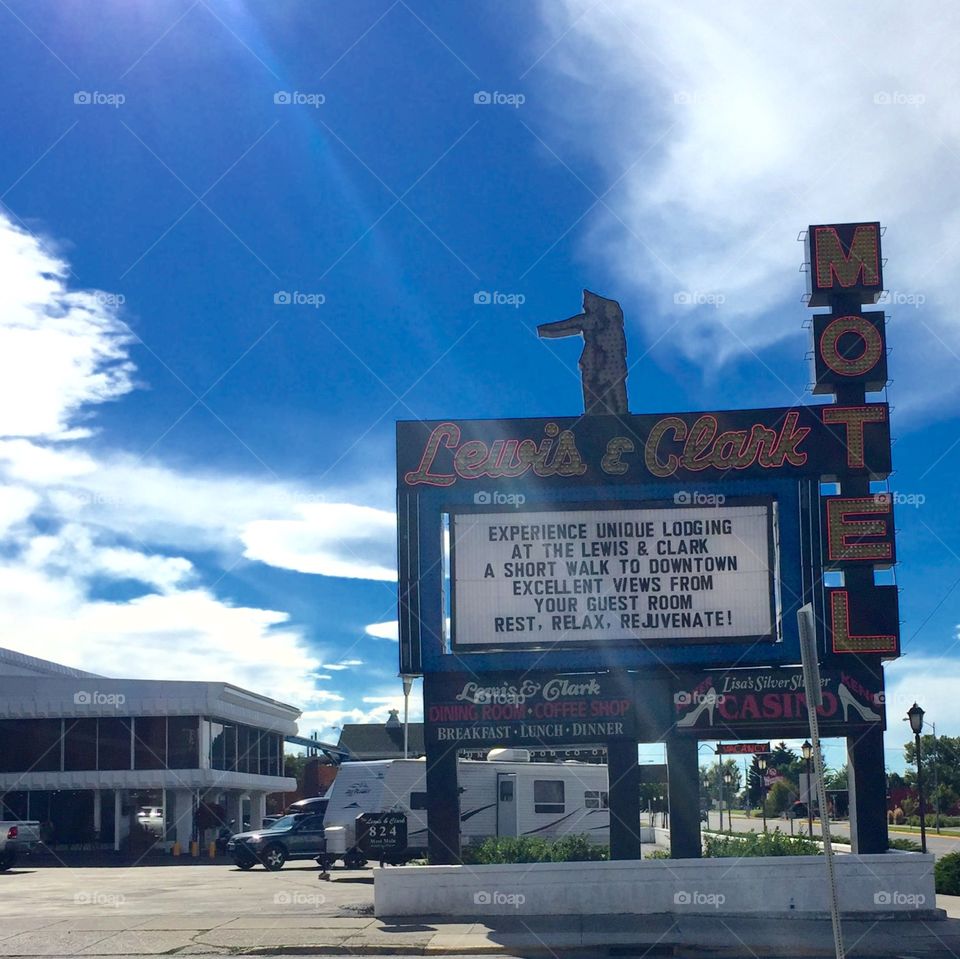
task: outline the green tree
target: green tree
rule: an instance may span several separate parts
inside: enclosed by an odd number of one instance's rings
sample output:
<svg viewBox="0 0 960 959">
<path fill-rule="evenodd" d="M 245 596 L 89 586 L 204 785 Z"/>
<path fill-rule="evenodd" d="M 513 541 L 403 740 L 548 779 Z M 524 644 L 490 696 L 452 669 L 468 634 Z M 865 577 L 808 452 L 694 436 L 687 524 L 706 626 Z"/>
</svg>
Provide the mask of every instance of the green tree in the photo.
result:
<svg viewBox="0 0 960 959">
<path fill-rule="evenodd" d="M 797 792 L 795 784 L 786 779 L 779 779 L 768 790 L 764 808 L 767 816 L 778 816 L 789 808 L 796 798 Z"/>
<path fill-rule="evenodd" d="M 848 766 L 845 764 L 837 770 L 825 769 L 824 781 L 825 789 L 830 790 L 843 790 L 848 789 Z"/>
<path fill-rule="evenodd" d="M 726 759 L 719 766 L 715 763 L 701 766 L 700 771 L 701 796 L 709 800 L 719 802 L 721 795 L 725 805 L 739 792 L 742 776 L 735 759 Z M 724 778 L 729 775 L 732 781 L 728 786 Z"/>
<path fill-rule="evenodd" d="M 786 746 L 785 742 L 781 741 L 772 751 L 769 757 L 769 765 L 777 769 L 784 777 L 793 782 L 797 782 L 801 772 L 805 771 L 805 762 L 802 757 Z"/>
<path fill-rule="evenodd" d="M 955 805 L 960 795 L 960 737 L 922 735 L 921 740 L 921 755 L 923 766 L 924 791 L 929 813 L 936 809 L 938 799 L 941 812 L 947 814 Z M 917 788 L 915 741 L 910 741 L 904 745 L 904 755 L 906 763 L 914 768 L 905 770 L 904 783 L 913 790 Z"/>
</svg>

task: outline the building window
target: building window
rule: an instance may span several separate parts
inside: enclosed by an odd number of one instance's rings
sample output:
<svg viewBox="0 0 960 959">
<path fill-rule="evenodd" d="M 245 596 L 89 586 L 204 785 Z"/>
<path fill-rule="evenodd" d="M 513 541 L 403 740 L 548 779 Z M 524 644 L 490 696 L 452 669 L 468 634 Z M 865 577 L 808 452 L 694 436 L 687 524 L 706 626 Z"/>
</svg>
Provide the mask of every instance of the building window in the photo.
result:
<svg viewBox="0 0 960 959">
<path fill-rule="evenodd" d="M 61 770 L 61 719 L 41 719 L 37 720 L 0 720 L 0 772 L 57 771 Z"/>
<path fill-rule="evenodd" d="M 132 720 L 128 718 L 99 718 L 98 723 L 98 753 L 97 770 L 130 770 L 131 765 Z"/>
<path fill-rule="evenodd" d="M 166 768 L 167 752 L 166 738 L 167 734 L 167 722 L 165 717 L 136 717 L 134 724 L 134 768 L 138 770 L 156 770 Z"/>
<path fill-rule="evenodd" d="M 609 808 L 608 801 L 608 792 L 596 790 L 585 790 L 585 808 L 592 809 L 605 809 Z"/>
<path fill-rule="evenodd" d="M 98 722 L 96 718 L 88 719 L 65 719 L 64 724 L 64 770 L 68 771 L 91 770 L 97 770 L 97 730 Z"/>
<path fill-rule="evenodd" d="M 534 780 L 534 801 L 536 813 L 561 813 L 565 812 L 564 782 L 560 780 Z"/>
<path fill-rule="evenodd" d="M 185 717 L 168 717 L 167 724 L 168 762 L 168 769 L 199 769 L 199 717 L 195 716 Z"/>
<path fill-rule="evenodd" d="M 238 763 L 239 771 L 246 773 L 258 773 L 259 769 L 258 752 L 258 738 L 256 729 L 246 726 L 238 726 Z"/>
</svg>

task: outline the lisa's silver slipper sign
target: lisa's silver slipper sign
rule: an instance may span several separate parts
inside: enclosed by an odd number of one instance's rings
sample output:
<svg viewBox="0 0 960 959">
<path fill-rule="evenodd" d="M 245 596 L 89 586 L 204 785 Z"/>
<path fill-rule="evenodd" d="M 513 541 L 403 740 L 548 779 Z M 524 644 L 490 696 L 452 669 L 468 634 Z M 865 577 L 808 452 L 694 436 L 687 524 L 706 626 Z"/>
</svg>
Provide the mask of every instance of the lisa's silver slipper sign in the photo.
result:
<svg viewBox="0 0 960 959">
<path fill-rule="evenodd" d="M 453 646 L 460 649 L 616 642 L 733 642 L 777 639 L 775 512 L 772 501 L 704 507 L 663 507 L 503 513 L 457 512 L 452 518 Z"/>
</svg>

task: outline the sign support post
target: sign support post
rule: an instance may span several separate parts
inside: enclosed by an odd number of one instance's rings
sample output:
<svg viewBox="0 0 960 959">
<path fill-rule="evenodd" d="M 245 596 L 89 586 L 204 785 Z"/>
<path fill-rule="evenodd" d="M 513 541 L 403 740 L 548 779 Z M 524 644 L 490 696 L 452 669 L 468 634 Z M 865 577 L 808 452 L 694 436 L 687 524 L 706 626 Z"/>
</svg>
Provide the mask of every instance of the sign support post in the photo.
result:
<svg viewBox="0 0 960 959">
<path fill-rule="evenodd" d="M 826 800 L 823 757 L 821 752 L 817 708 L 823 704 L 816 644 L 813 608 L 808 604 L 798 610 L 797 616 L 799 629 L 805 691 L 816 780 L 824 855 L 827 872 L 832 924 L 836 959 L 844 959 L 845 955 L 839 911 L 839 905 L 830 832 L 830 820 Z"/>
</svg>

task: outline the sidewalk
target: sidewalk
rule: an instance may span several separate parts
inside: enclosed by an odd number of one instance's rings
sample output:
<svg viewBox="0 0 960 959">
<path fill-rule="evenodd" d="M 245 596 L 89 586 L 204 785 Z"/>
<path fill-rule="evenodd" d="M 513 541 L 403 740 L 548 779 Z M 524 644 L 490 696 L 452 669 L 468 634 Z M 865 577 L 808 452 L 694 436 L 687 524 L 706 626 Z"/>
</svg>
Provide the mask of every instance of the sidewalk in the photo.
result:
<svg viewBox="0 0 960 959">
<path fill-rule="evenodd" d="M 179 870 L 163 866 L 109 869 L 92 867 L 16 868 L 0 876 L 0 957 L 251 955 L 516 955 L 542 957 L 609 957 L 611 949 L 636 956 L 693 955 L 763 959 L 833 955 L 830 920 L 751 918 L 731 919 L 722 915 L 656 916 L 539 917 L 513 913 L 479 922 L 473 919 L 443 920 L 427 916 L 394 920 L 373 917 L 373 880 L 368 870 L 336 870 L 331 882 L 319 882 L 314 864 L 291 863 L 275 874 L 258 869 L 245 872 L 221 865 Z M 876 959 L 908 956 L 925 959 L 960 956 L 960 897 L 938 897 L 938 905 L 952 917 L 944 920 L 844 921 L 843 927 L 849 956 Z"/>
<path fill-rule="evenodd" d="M 408 921 L 393 923 L 368 917 L 303 916 L 292 925 L 287 918 L 269 917 L 206 918 L 197 916 L 146 919 L 129 929 L 120 917 L 93 917 L 82 920 L 63 920 L 40 929 L 28 917 L 5 924 L 0 934 L 0 956 L 104 956 L 207 955 L 490 955 L 555 956 L 568 952 L 606 954 L 611 949 L 659 955 L 700 951 L 712 957 L 833 957 L 830 920 L 802 920 L 728 919 L 721 915 L 688 917 L 680 921 L 674 917 L 510 917 L 482 922 Z M 960 920 L 880 922 L 872 920 L 843 922 L 847 955 L 883 959 L 907 955 L 919 959 L 960 955 Z"/>
</svg>

